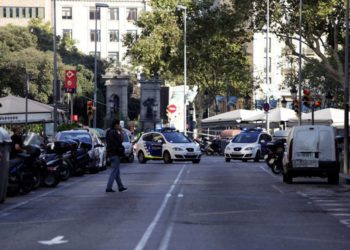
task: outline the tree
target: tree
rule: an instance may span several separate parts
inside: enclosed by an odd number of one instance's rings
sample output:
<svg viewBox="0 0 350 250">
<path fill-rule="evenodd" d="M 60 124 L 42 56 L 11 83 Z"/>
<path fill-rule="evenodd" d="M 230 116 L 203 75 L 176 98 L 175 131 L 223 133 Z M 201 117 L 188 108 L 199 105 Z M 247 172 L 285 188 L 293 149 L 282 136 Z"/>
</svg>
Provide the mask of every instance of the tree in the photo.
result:
<svg viewBox="0 0 350 250">
<path fill-rule="evenodd" d="M 249 63 L 244 44 L 251 39 L 251 35 L 248 31 L 247 24 L 251 3 L 244 1 L 231 0 L 228 4 L 213 8 L 213 1 L 190 2 L 187 6 L 187 69 L 189 86 L 198 85 L 202 93 L 206 92 L 210 93 L 210 101 L 215 100 L 215 95 L 225 93 L 228 88 L 234 88 L 239 96 L 252 87 L 250 83 Z M 136 23 L 142 30 L 141 35 L 137 37 L 127 36 L 123 41 L 128 47 L 127 55 L 131 60 L 133 65 L 140 68 L 148 74 L 160 74 L 164 80 L 180 85 L 183 81 L 183 12 L 176 10 L 177 1 L 164 1 L 154 0 L 150 2 L 153 12 L 144 12 Z"/>
<path fill-rule="evenodd" d="M 345 9 L 344 5 L 345 1 L 341 0 L 303 0 L 302 19 L 301 31 L 299 28 L 299 0 L 277 0 L 270 1 L 271 27 L 271 31 L 284 41 L 291 50 L 294 56 L 301 56 L 310 66 L 315 64 L 315 60 L 303 53 L 299 55 L 298 47 L 295 45 L 299 38 L 297 37 L 301 34 L 304 48 L 308 47 L 317 55 L 319 61 L 316 65 L 326 72 L 326 76 L 329 80 L 324 82 L 325 84 L 336 81 L 335 88 L 341 87 L 344 77 L 343 53 L 345 34 Z M 265 23 L 266 7 L 266 0 L 255 0 L 255 29 L 260 31 Z M 330 85 L 325 88 L 332 88 Z"/>
</svg>

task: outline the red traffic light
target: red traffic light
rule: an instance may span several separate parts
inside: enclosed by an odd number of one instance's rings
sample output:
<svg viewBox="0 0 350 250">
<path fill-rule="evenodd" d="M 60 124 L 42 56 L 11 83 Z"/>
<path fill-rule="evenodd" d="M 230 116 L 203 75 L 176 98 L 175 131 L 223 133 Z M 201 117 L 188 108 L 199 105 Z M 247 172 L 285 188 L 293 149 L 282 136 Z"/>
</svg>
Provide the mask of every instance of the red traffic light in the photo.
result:
<svg viewBox="0 0 350 250">
<path fill-rule="evenodd" d="M 321 102 L 319 101 L 315 101 L 314 103 L 314 107 L 320 107 L 321 106 Z"/>
<path fill-rule="evenodd" d="M 311 92 L 309 89 L 303 89 L 303 94 L 307 96 L 309 96 Z"/>
<path fill-rule="evenodd" d="M 78 122 L 78 115 L 73 115 L 73 122 Z"/>
</svg>

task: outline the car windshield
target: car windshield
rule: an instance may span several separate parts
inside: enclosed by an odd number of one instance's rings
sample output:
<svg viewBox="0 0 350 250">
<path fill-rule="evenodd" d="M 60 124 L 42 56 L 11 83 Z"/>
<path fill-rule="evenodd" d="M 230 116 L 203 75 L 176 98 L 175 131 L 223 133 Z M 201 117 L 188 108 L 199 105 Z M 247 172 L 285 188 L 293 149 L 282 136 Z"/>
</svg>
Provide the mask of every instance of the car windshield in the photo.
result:
<svg viewBox="0 0 350 250">
<path fill-rule="evenodd" d="M 89 133 L 79 132 L 62 132 L 64 133 L 60 133 L 57 139 L 62 141 L 67 140 L 77 139 L 81 142 L 92 144 L 92 139 Z"/>
<path fill-rule="evenodd" d="M 190 143 L 191 141 L 185 136 L 181 133 L 169 132 L 164 132 L 163 134 L 166 140 L 171 143 Z"/>
<path fill-rule="evenodd" d="M 257 141 L 258 135 L 259 134 L 253 133 L 242 133 L 238 135 L 233 138 L 232 142 L 235 143 L 253 143 Z"/>
<path fill-rule="evenodd" d="M 37 134 L 31 132 L 27 134 L 24 141 L 24 145 L 35 145 L 40 146 L 44 143 L 42 138 Z"/>
</svg>

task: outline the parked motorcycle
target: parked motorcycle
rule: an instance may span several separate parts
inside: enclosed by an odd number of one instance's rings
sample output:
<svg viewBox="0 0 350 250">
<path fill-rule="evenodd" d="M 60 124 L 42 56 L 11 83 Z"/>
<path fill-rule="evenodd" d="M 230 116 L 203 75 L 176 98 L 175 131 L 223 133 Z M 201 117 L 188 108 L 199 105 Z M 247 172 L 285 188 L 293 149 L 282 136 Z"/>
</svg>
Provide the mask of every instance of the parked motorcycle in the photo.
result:
<svg viewBox="0 0 350 250">
<path fill-rule="evenodd" d="M 222 153 L 221 145 L 221 141 L 219 139 L 215 139 L 210 143 L 208 143 L 205 149 L 206 156 L 207 155 L 212 155 L 216 154 L 221 155 Z"/>
<path fill-rule="evenodd" d="M 267 164 L 271 169 L 274 174 L 281 174 L 283 169 L 283 163 L 282 163 L 284 151 L 284 147 L 285 139 L 280 139 L 275 141 L 267 143 L 267 148 L 268 152 L 265 156 L 264 158 Z"/>
<path fill-rule="evenodd" d="M 60 181 L 60 168 L 62 165 L 62 157 L 60 157 L 56 154 L 45 153 L 40 156 L 40 160 L 42 168 L 42 184 L 47 187 L 53 187 L 57 186 Z"/>
<path fill-rule="evenodd" d="M 25 194 L 31 191 L 31 190 L 39 187 L 41 181 L 40 166 L 37 160 L 40 154 L 40 148 L 33 146 L 27 146 L 26 148 L 27 152 L 18 154 L 16 158 L 10 160 L 8 183 L 7 196 L 14 196 L 21 192 L 21 193 Z"/>
</svg>

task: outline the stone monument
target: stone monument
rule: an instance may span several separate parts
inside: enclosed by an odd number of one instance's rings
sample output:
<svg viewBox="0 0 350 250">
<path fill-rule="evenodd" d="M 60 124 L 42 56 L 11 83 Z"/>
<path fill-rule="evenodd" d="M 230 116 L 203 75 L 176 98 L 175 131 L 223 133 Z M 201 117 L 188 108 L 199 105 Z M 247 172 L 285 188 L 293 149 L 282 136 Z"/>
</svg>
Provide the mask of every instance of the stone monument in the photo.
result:
<svg viewBox="0 0 350 250">
<path fill-rule="evenodd" d="M 140 122 L 142 131 L 148 131 L 156 129 L 156 125 L 161 122 L 160 117 L 160 87 L 163 81 L 161 80 L 159 76 L 152 76 L 148 79 L 146 79 L 145 75 L 141 73 L 140 85 L 141 83 L 141 89 L 140 112 Z"/>
</svg>

